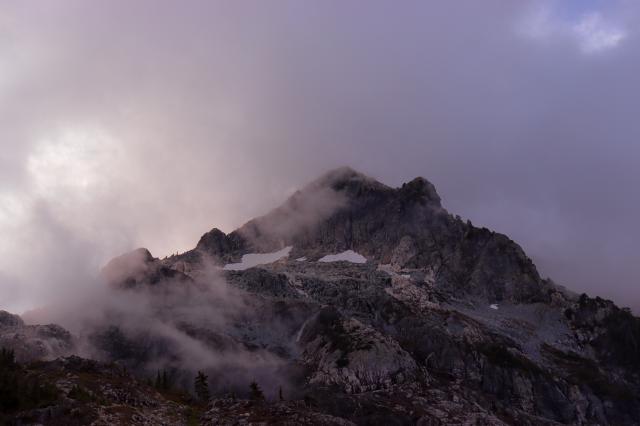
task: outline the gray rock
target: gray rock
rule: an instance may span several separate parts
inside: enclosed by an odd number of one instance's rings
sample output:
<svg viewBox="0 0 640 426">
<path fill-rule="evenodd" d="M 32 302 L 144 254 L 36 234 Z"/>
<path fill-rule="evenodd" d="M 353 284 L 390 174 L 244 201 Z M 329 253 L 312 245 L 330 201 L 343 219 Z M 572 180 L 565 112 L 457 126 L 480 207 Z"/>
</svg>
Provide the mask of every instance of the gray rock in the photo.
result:
<svg viewBox="0 0 640 426">
<path fill-rule="evenodd" d="M 263 376 L 270 388 L 286 382 L 294 401 L 258 403 L 219 397 L 201 420 L 206 424 L 253 424 L 281 418 L 283 424 L 401 424 L 475 425 L 640 424 L 640 320 L 607 300 L 577 297 L 549 280 L 543 280 L 523 250 L 506 236 L 452 217 L 443 207 L 434 186 L 421 177 L 394 189 L 346 167 L 330 172 L 293 195 L 282 206 L 227 235 L 215 228 L 203 236 L 192 251 L 160 260 L 142 249 L 113 260 L 102 273 L 124 298 L 128 291 L 157 287 L 206 288 L 207 267 L 238 261 L 243 254 L 272 252 L 292 245 L 290 258 L 242 271 L 218 271 L 233 298 L 216 305 L 211 297 L 212 314 L 226 313 L 214 322 L 186 314 L 191 311 L 206 312 L 209 306 L 191 305 L 179 298 L 154 310 L 151 319 L 189 336 L 213 358 L 247 353 L 255 365 L 241 364 L 245 373 Z M 200 367 L 180 365 L 183 346 L 165 335 L 153 335 L 153 328 L 133 331 L 105 323 L 95 335 L 105 358 L 147 371 L 159 358 L 168 359 L 177 372 Z M 322 256 L 353 250 L 367 258 L 365 264 L 317 262 Z M 13 333 L 23 328 L 14 317 L 0 314 L 0 329 Z M 42 339 L 50 333 L 44 327 L 32 335 Z M 220 377 L 230 373 L 219 368 L 210 375 Z M 224 309 L 227 301 L 235 303 L 236 310 Z M 178 320 L 171 317 L 176 311 L 183 315 Z M 232 376 L 242 375 L 242 369 L 235 369 Z M 261 371 L 276 366 L 276 373 Z M 247 382 L 236 389 L 247 391 Z M 267 358 L 273 363 L 257 364 Z"/>
</svg>

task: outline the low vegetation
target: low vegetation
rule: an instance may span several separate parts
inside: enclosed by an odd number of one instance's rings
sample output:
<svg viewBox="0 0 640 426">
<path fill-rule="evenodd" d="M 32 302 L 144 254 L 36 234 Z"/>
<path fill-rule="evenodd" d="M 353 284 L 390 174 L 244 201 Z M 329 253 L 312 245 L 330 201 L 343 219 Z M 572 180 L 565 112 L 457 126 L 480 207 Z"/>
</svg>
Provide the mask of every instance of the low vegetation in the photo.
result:
<svg viewBox="0 0 640 426">
<path fill-rule="evenodd" d="M 14 351 L 2 348 L 0 351 L 0 420 L 4 421 L 10 414 L 23 410 L 38 408 L 46 406 L 57 400 L 59 396 L 55 386 L 42 380 L 36 375 L 31 373 L 27 368 L 16 362 Z"/>
</svg>

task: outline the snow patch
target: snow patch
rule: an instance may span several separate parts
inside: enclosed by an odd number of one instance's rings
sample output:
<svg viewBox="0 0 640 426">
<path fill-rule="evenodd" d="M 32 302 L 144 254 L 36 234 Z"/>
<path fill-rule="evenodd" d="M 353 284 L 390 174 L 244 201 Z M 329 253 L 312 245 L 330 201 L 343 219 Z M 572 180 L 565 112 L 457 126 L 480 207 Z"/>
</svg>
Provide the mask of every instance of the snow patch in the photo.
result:
<svg viewBox="0 0 640 426">
<path fill-rule="evenodd" d="M 320 262 L 328 262 L 345 261 L 353 263 L 358 263 L 362 264 L 367 262 L 367 259 L 363 256 L 351 250 L 348 250 L 338 254 L 327 255 L 318 260 Z"/>
<path fill-rule="evenodd" d="M 289 246 L 273 253 L 252 253 L 243 255 L 240 263 L 228 264 L 224 266 L 223 270 L 233 270 L 237 271 L 241 270 L 245 270 L 259 265 L 272 263 L 288 256 L 293 246 Z"/>
<path fill-rule="evenodd" d="M 497 310 L 499 309 L 498 304 L 491 304 L 489 307 L 492 309 Z"/>
<path fill-rule="evenodd" d="M 307 260 L 307 258 L 305 257 L 299 257 L 301 258 L 297 258 L 296 261 L 303 262 Z"/>
</svg>

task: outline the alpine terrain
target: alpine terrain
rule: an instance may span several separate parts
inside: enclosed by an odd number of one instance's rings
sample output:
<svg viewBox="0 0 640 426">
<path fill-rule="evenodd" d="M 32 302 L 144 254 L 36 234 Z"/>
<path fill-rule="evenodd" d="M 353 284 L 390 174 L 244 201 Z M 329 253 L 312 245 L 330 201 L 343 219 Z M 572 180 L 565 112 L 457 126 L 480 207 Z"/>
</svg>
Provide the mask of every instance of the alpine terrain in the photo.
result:
<svg viewBox="0 0 640 426">
<path fill-rule="evenodd" d="M 346 167 L 324 175 L 291 196 L 282 206 L 228 234 L 214 228 L 202 236 L 193 250 L 161 259 L 142 248 L 113 259 L 102 269 L 95 294 L 68 308 L 59 325 L 34 325 L 35 319 L 0 312 L 0 419 L 10 425 L 183 425 L 265 425 L 627 425 L 640 424 L 640 319 L 610 301 L 573 293 L 541 276 L 523 250 L 506 236 L 448 214 L 431 182 L 419 177 L 395 189 Z"/>
</svg>

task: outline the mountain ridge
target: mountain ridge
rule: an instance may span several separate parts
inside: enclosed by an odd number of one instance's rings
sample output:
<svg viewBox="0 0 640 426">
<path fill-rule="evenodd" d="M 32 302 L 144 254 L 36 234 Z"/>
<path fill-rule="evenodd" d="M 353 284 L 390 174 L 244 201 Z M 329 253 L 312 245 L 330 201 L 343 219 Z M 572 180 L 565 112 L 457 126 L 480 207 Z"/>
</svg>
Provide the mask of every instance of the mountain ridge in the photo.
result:
<svg viewBox="0 0 640 426">
<path fill-rule="evenodd" d="M 52 359 L 85 349 L 85 355 L 135 371 L 139 379 L 154 377 L 160 367 L 170 372 L 174 386 L 192 392 L 193 378 L 201 369 L 209 375 L 212 398 L 205 407 L 182 399 L 182 407 L 200 407 L 200 424 L 234 424 L 241 413 L 249 424 L 297 422 L 301 424 L 412 424 L 476 425 L 640 424 L 640 319 L 609 301 L 571 293 L 542 277 L 520 246 L 503 234 L 476 227 L 447 212 L 431 182 L 419 177 L 394 189 L 347 167 L 329 172 L 296 192 L 281 206 L 227 234 L 215 228 L 203 235 L 193 250 L 159 260 L 142 248 L 111 260 L 101 272 L 110 297 L 94 301 L 101 314 L 87 319 L 81 334 L 73 337 L 56 328 L 53 336 L 44 328 L 28 329 L 18 318 L 0 313 L 0 345 L 52 348 L 37 358 Z M 281 256 L 244 268 L 224 268 L 242 261 L 247 254 L 282 252 Z M 265 399 L 256 400 L 248 385 L 254 382 L 264 389 Z M 365 264 L 339 254 L 349 250 L 366 257 Z M 102 413 L 98 400 L 87 404 Z M 337 261 L 324 260 L 332 254 Z"/>
<path fill-rule="evenodd" d="M 467 282 L 496 279 L 484 276 L 493 265 L 483 270 L 483 264 L 492 260 L 495 252 L 504 251 L 511 256 L 512 270 L 508 274 L 526 276 L 525 284 L 517 288 L 511 288 L 509 277 L 497 277 L 498 285 L 486 295 L 498 301 L 504 297 L 524 300 L 529 298 L 548 299 L 549 282 L 541 279 L 533 262 L 527 257 L 522 248 L 506 236 L 483 228 L 479 228 L 452 216 L 443 208 L 435 187 L 426 178 L 418 177 L 397 188 L 391 188 L 348 167 L 330 171 L 295 193 L 280 206 L 265 215 L 252 220 L 227 235 L 216 227 L 203 235 L 195 248 L 179 256 L 169 258 L 168 264 L 175 262 L 197 263 L 204 254 L 219 264 L 238 262 L 242 254 L 250 252 L 273 252 L 288 246 L 294 247 L 290 257 L 316 259 L 327 253 L 353 250 L 377 262 L 418 268 L 435 264 L 440 270 L 436 273 L 447 273 L 447 269 L 463 269 L 465 273 L 455 279 L 458 289 L 464 288 Z M 312 221 L 300 223 L 299 215 L 307 217 L 311 214 L 303 204 L 316 197 L 322 197 L 330 206 Z M 458 265 L 448 268 L 446 261 L 470 263 L 463 268 Z"/>
</svg>

